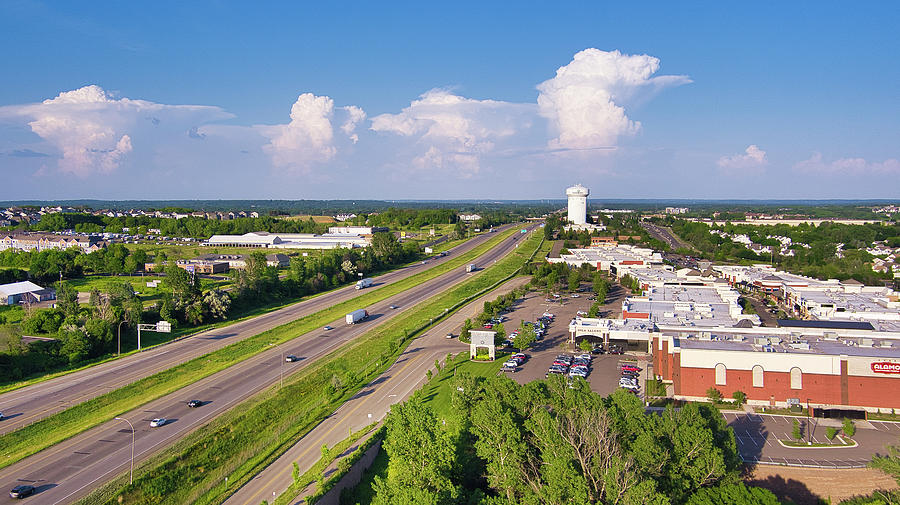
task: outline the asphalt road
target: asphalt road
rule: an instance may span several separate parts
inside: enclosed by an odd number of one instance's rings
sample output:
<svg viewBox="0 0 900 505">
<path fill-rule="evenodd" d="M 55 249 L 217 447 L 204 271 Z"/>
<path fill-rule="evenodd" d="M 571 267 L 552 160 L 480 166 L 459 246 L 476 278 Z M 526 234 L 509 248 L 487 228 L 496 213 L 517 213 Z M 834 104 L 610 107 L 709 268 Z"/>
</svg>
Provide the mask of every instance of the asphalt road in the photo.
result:
<svg viewBox="0 0 900 505">
<path fill-rule="evenodd" d="M 526 283 L 528 278 L 519 278 L 508 282 L 496 290 L 468 304 L 460 310 L 436 325 L 424 335 L 411 342 L 407 349 L 391 367 L 338 409 L 274 462 L 239 489 L 225 501 L 225 505 L 256 505 L 267 499 L 271 500 L 273 492 L 280 495 L 292 483 L 292 462 L 297 461 L 301 475 L 316 462 L 320 455 L 320 449 L 323 444 L 333 445 L 345 439 L 349 430 L 357 430 L 383 419 L 392 405 L 405 400 L 425 382 L 427 370 L 433 369 L 435 358 L 443 362 L 448 353 L 468 352 L 468 345 L 445 337 L 449 333 L 457 334 L 465 319 L 475 317 L 483 308 L 484 301 L 491 300 Z"/>
<path fill-rule="evenodd" d="M 461 267 L 365 309 L 373 316 L 370 321 L 348 326 L 339 320 L 329 332 L 319 330 L 300 336 L 295 340 L 259 354 L 238 364 L 120 416 L 131 421 L 135 427 L 134 458 L 139 462 L 174 442 L 249 397 L 278 382 L 281 373 L 289 375 L 418 302 L 428 298 L 471 276 Z M 126 422 L 111 420 L 0 471 L 0 488 L 9 489 L 20 483 L 31 483 L 41 490 L 30 502 L 45 504 L 72 503 L 128 469 L 131 456 L 131 432 Z M 517 245 L 520 235 L 516 234 L 477 259 L 476 263 L 486 265 L 500 259 Z M 171 421 L 163 427 L 149 428 L 149 419 L 166 416 Z M 303 359 L 297 363 L 283 363 L 282 354 L 295 354 Z M 185 404 L 191 399 L 200 399 L 207 403 L 193 410 Z M 391 304 L 400 306 L 397 310 L 388 309 Z M 223 338 L 211 334 L 207 339 Z M 226 328 L 225 333 L 232 333 L 234 328 Z"/>
<path fill-rule="evenodd" d="M 0 411 L 5 416 L 0 422 L 0 435 L 13 431 L 67 408 L 231 344 L 360 295 L 354 286 L 349 286 L 228 326 L 211 330 L 138 353 L 0 395 Z M 374 290 L 446 262 L 488 240 L 492 235 L 484 234 L 454 248 L 448 256 L 433 258 L 426 264 L 417 263 L 374 278 L 374 285 L 364 291 Z M 344 325 L 342 320 L 334 322 L 331 326 Z"/>
<path fill-rule="evenodd" d="M 676 237 L 667 229 L 645 221 L 641 221 L 641 226 L 646 229 L 651 236 L 668 244 L 673 251 L 682 247 L 686 247 L 690 246 Z"/>
</svg>

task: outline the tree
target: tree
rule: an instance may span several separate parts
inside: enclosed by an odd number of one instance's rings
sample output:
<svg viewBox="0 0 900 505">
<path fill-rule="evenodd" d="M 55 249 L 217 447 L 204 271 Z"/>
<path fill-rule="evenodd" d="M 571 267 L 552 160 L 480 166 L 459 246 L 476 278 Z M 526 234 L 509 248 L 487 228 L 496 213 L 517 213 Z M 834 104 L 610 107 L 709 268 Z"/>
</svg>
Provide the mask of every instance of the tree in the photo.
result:
<svg viewBox="0 0 900 505">
<path fill-rule="evenodd" d="M 721 484 L 711 487 L 703 488 L 693 493 L 687 501 L 685 505 L 717 505 L 730 504 L 753 505 L 779 505 L 780 503 L 776 496 L 766 489 L 744 485 L 743 481 L 738 483 Z"/>
<path fill-rule="evenodd" d="M 78 317 L 79 307 L 77 296 L 77 293 L 69 284 L 64 281 L 59 281 L 57 285 L 56 295 L 57 299 L 57 307 L 61 310 L 65 317 Z"/>
<path fill-rule="evenodd" d="M 387 423 L 387 433 L 382 444 L 389 458 L 387 479 L 376 478 L 374 485 L 375 497 L 372 501 L 373 505 L 404 503 L 442 504 L 454 501 L 458 495 L 458 490 L 451 478 L 454 450 L 452 441 L 448 433 L 441 429 L 436 418 L 430 408 L 423 404 L 419 395 L 415 395 L 405 403 L 392 406 Z"/>
<path fill-rule="evenodd" d="M 216 290 L 210 290 L 205 293 L 203 300 L 203 304 L 205 307 L 208 314 L 214 319 L 224 320 L 227 316 L 231 303 L 231 298 L 227 293 Z"/>
<path fill-rule="evenodd" d="M 577 290 L 580 284 L 581 277 L 580 272 L 576 269 L 570 269 L 568 276 L 568 287 L 569 291 L 573 292 Z"/>
<path fill-rule="evenodd" d="M 722 393 L 716 387 L 711 387 L 706 391 L 706 395 L 709 401 L 713 403 L 719 403 L 722 399 Z"/>
<path fill-rule="evenodd" d="M 582 351 L 586 352 L 590 352 L 593 348 L 593 346 L 589 340 L 585 338 L 579 342 L 579 347 Z"/>
<path fill-rule="evenodd" d="M 826 436 L 829 440 L 833 440 L 836 436 L 838 432 L 837 428 L 830 426 L 826 428 Z"/>
<path fill-rule="evenodd" d="M 738 390 L 733 392 L 732 397 L 737 405 L 739 406 L 744 404 L 747 400 L 747 394 L 742 391 Z"/>
<path fill-rule="evenodd" d="M 852 419 L 846 417 L 843 421 L 842 428 L 847 437 L 852 437 L 855 435 L 855 425 Z"/>
<path fill-rule="evenodd" d="M 519 328 L 519 332 L 515 339 L 516 348 L 523 351 L 532 346 L 536 340 L 536 334 L 533 325 L 526 325 L 524 321 L 522 321 Z"/>
</svg>

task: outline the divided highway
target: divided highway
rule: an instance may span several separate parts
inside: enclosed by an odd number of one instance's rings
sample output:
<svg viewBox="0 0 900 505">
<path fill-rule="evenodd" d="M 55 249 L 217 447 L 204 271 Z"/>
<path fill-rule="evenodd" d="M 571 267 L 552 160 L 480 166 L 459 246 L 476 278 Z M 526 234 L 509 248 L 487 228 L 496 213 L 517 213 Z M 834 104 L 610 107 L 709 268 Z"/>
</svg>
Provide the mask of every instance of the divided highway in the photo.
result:
<svg viewBox="0 0 900 505">
<path fill-rule="evenodd" d="M 0 435 L 13 431 L 77 404 L 249 337 L 361 295 L 352 285 L 259 316 L 216 329 L 211 330 L 139 353 L 19 389 L 0 395 L 0 411 L 5 416 L 0 422 Z M 417 263 L 374 278 L 374 286 L 365 291 L 374 290 L 441 264 L 476 247 L 491 238 L 492 234 L 484 234 L 454 248 L 447 257 L 433 259 L 426 265 Z M 509 229 L 509 224 L 501 229 Z"/>
<path fill-rule="evenodd" d="M 282 372 L 286 376 L 304 367 L 416 303 L 439 293 L 471 276 L 460 267 L 367 308 L 374 320 L 350 326 L 338 321 L 332 331 L 313 331 L 188 386 L 176 392 L 142 406 L 121 416 L 132 422 L 135 428 L 135 460 L 139 462 L 169 445 L 244 400 L 278 382 Z M 39 492 L 33 501 L 43 504 L 72 503 L 128 469 L 131 458 L 131 431 L 125 422 L 111 420 L 105 423 L 6 468 L 0 471 L 0 486 L 9 489 L 18 484 L 28 483 L 37 487 Z M 513 250 L 520 238 L 517 234 L 506 239 L 476 260 L 478 264 L 489 265 Z M 149 421 L 157 416 L 171 419 L 167 425 L 150 429 Z M 299 363 L 284 363 L 282 354 L 294 354 L 302 358 Z M 198 408 L 189 408 L 185 403 L 192 399 L 202 400 L 206 403 Z M 234 326 L 217 331 L 233 334 Z M 399 309 L 390 309 L 389 305 L 398 305 Z M 294 314 L 289 320 L 300 316 Z"/>
</svg>

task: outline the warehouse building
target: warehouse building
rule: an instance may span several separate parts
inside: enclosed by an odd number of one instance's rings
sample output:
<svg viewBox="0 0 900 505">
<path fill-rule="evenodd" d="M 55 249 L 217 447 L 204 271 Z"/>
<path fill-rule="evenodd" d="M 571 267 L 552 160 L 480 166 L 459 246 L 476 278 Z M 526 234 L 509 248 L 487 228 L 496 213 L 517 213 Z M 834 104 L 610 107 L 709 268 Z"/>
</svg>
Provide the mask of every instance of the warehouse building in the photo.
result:
<svg viewBox="0 0 900 505">
<path fill-rule="evenodd" d="M 21 303 L 36 303 L 49 300 L 54 300 L 56 297 L 54 289 L 46 289 L 29 281 L 23 281 L 9 284 L 0 285 L 0 304 L 11 305 L 15 305 Z"/>
</svg>

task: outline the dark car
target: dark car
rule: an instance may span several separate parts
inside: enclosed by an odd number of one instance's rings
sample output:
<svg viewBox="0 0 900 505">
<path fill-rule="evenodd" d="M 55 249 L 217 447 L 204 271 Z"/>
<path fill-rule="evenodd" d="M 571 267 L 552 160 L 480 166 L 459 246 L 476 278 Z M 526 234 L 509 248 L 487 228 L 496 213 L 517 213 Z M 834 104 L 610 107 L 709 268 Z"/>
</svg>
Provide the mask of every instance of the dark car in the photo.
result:
<svg viewBox="0 0 900 505">
<path fill-rule="evenodd" d="M 194 399 L 187 402 L 187 406 L 191 408 L 196 408 L 202 406 L 203 402 L 199 400 Z"/>
<path fill-rule="evenodd" d="M 285 361 L 288 362 L 295 362 L 300 360 L 299 356 L 293 355 L 292 354 L 290 355 L 285 356 Z"/>
<path fill-rule="evenodd" d="M 15 498 L 23 498 L 32 495 L 35 491 L 35 487 L 31 485 L 18 485 L 11 489 L 9 493 L 10 497 Z"/>
</svg>

